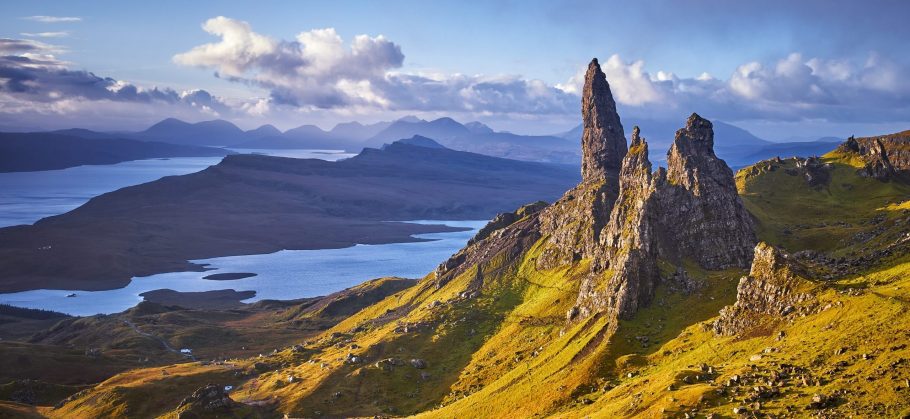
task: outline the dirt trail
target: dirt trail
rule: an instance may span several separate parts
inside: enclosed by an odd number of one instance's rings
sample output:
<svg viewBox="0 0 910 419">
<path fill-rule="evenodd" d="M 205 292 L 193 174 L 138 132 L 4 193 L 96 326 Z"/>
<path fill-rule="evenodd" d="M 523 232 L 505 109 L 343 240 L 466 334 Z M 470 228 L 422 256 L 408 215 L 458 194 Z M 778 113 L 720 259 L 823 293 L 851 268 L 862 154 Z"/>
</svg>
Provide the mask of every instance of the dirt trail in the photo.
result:
<svg viewBox="0 0 910 419">
<path fill-rule="evenodd" d="M 124 324 L 128 325 L 132 329 L 138 334 L 145 337 L 155 340 L 161 343 L 165 349 L 171 352 L 178 354 L 194 361 L 196 360 L 194 356 L 190 354 L 183 353 L 178 350 L 174 348 L 164 339 L 155 335 L 141 331 L 134 323 L 128 320 L 123 320 Z"/>
</svg>

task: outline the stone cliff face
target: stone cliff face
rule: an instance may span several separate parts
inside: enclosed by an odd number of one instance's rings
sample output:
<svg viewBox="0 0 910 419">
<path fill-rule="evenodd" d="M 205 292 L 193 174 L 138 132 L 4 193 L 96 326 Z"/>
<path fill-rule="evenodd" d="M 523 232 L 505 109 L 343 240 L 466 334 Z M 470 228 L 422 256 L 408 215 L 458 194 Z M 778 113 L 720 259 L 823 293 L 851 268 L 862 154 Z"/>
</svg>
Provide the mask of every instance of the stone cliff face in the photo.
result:
<svg viewBox="0 0 910 419">
<path fill-rule="evenodd" d="M 702 267 L 713 270 L 731 267 L 748 267 L 756 240 L 753 231 L 752 220 L 738 196 L 732 170 L 714 154 L 714 136 L 711 122 L 694 113 L 687 121 L 686 127 L 678 131 L 668 155 L 666 176 L 662 172 L 657 175 L 659 201 L 661 209 L 659 217 L 663 232 L 662 256 L 674 260 L 689 258 L 699 263 Z"/>
<path fill-rule="evenodd" d="M 619 179 L 619 194 L 608 222 L 600 236 L 600 245 L 592 266 L 592 273 L 582 285 L 576 308 L 572 313 L 584 316 L 604 310 L 624 319 L 634 314 L 640 306 L 649 303 L 661 279 L 658 267 L 658 259 L 681 266 L 684 260 L 694 261 L 704 268 L 713 270 L 731 267 L 747 267 L 750 262 L 755 241 L 751 219 L 738 197 L 732 171 L 713 152 L 713 130 L 710 122 L 693 113 L 685 127 L 677 132 L 676 139 L 668 155 L 668 168 L 651 173 L 651 164 L 648 159 L 647 144 L 636 128 L 633 132 L 631 147 L 623 163 Z"/>
<path fill-rule="evenodd" d="M 712 326 L 716 333 L 726 335 L 740 334 L 752 329 L 768 319 L 782 319 L 790 314 L 813 311 L 813 307 L 808 303 L 812 298 L 811 293 L 805 292 L 813 285 L 804 276 L 804 270 L 792 259 L 775 248 L 763 242 L 757 245 L 754 250 L 754 258 L 749 275 L 742 277 L 737 288 L 737 299 L 734 305 L 726 307 L 721 310 L 719 319 Z"/>
<path fill-rule="evenodd" d="M 864 168 L 860 170 L 860 174 L 880 180 L 887 181 L 897 176 L 910 176 L 910 130 L 879 137 L 850 138 L 838 147 L 838 151 L 857 154 L 865 164 Z"/>
<path fill-rule="evenodd" d="M 435 271 L 435 288 L 440 288 L 472 266 L 480 266 L 486 264 L 495 257 L 502 255 L 508 260 L 516 260 L 534 244 L 541 237 L 539 219 L 540 211 L 547 205 L 541 201 L 520 207 L 514 212 L 499 214 L 484 227 L 468 242 L 467 246 L 439 265 Z"/>
<path fill-rule="evenodd" d="M 619 195 L 610 215 L 609 221 L 600 237 L 600 250 L 592 266 L 592 272 L 581 285 L 577 308 L 572 314 L 584 317 L 604 309 L 624 317 L 634 314 L 638 307 L 649 302 L 659 279 L 657 264 L 658 256 L 655 238 L 654 225 L 657 207 L 654 198 L 655 187 L 652 181 L 651 164 L 648 158 L 648 145 L 640 135 L 639 128 L 635 127 L 632 134 L 631 145 L 620 170 Z"/>
</svg>

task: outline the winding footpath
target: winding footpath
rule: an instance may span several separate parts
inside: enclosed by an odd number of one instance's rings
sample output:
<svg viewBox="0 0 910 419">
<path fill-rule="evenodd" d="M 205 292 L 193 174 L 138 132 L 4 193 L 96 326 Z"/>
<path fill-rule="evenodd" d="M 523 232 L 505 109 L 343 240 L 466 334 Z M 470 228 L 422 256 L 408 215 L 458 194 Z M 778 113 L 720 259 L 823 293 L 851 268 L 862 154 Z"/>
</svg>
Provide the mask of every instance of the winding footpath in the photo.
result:
<svg viewBox="0 0 910 419">
<path fill-rule="evenodd" d="M 191 354 L 182 353 L 182 352 L 174 348 L 164 339 L 155 335 L 141 331 L 134 323 L 128 320 L 123 320 L 123 322 L 138 334 L 145 337 L 155 340 L 161 343 L 165 349 L 169 351 L 185 357 L 194 361 L 196 361 L 195 357 Z"/>
</svg>

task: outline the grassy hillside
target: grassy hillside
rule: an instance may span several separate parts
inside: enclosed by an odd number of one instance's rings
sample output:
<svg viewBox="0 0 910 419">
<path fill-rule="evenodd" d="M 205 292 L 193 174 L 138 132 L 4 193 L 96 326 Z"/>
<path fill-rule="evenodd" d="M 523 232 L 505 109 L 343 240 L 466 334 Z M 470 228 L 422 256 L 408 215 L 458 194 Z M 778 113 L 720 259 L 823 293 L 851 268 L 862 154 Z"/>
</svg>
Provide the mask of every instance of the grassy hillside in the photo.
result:
<svg viewBox="0 0 910 419">
<path fill-rule="evenodd" d="M 207 383 L 233 386 L 230 397 L 242 405 L 218 417 L 296 416 L 555 417 L 731 417 L 742 415 L 785 417 L 899 417 L 910 414 L 910 254 L 904 245 L 910 213 L 910 187 L 898 181 L 884 182 L 860 176 L 850 156 L 834 154 L 824 156 L 829 181 L 810 187 L 801 161 L 764 162 L 739 172 L 736 177 L 742 198 L 756 219 L 761 239 L 796 254 L 787 260 L 807 262 L 797 288 L 811 297 L 795 310 L 778 315 L 756 315 L 747 331 L 731 336 L 716 334 L 712 326 L 722 308 L 735 303 L 742 270 L 706 271 L 687 263 L 687 279 L 677 278 L 669 264 L 661 267 L 664 278 L 652 303 L 630 319 L 614 323 L 599 315 L 571 324 L 565 314 L 575 303 L 580 282 L 589 272 L 589 259 L 549 271 L 536 268 L 546 236 L 514 259 L 507 250 L 486 257 L 439 287 L 432 273 L 412 287 L 394 289 L 394 283 L 374 282 L 371 287 L 389 287 L 390 296 L 374 298 L 368 289 L 354 291 L 347 300 L 359 304 L 336 311 L 337 303 L 291 307 L 272 318 L 305 324 L 320 313 L 342 313 L 333 327 L 271 353 L 211 364 L 193 363 L 126 371 L 74 396 L 59 408 L 21 411 L 52 416 L 175 417 L 181 399 Z M 7 411 L 24 407 L 3 405 Z"/>
</svg>

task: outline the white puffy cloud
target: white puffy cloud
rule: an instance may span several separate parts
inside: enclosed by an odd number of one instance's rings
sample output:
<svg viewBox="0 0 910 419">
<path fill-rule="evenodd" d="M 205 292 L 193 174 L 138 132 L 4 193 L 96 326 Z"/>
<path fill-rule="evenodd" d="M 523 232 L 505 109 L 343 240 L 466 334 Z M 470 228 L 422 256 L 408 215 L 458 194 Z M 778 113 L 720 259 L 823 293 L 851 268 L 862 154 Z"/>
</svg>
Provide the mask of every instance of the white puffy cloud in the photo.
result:
<svg viewBox="0 0 910 419">
<path fill-rule="evenodd" d="M 611 56 L 602 66 L 617 101 L 625 114 L 637 117 L 654 118 L 679 118 L 688 113 L 699 112 L 709 117 L 734 121 L 759 120 L 910 121 L 910 85 L 904 75 L 908 70 L 874 53 L 863 63 L 836 59 L 806 58 L 797 52 L 772 62 L 750 62 L 739 65 L 725 81 L 704 73 L 694 78 L 681 78 L 668 71 L 646 72 L 642 61 L 625 62 L 617 55 Z M 583 82 L 585 66 L 565 83 L 556 85 L 564 91 L 578 95 Z"/>
<path fill-rule="evenodd" d="M 53 123 L 63 123 L 76 114 L 121 123 L 175 116 L 187 119 L 221 117 L 256 125 L 267 122 L 290 127 L 305 122 L 388 119 L 417 113 L 425 117 L 451 116 L 464 120 L 479 119 L 520 131 L 535 124 L 542 126 L 569 125 L 578 121 L 580 94 L 587 63 L 580 63 L 577 71 L 565 83 L 553 84 L 516 75 L 474 75 L 401 71 L 405 57 L 399 45 L 382 36 L 358 35 L 345 41 L 333 28 L 307 30 L 286 41 L 255 32 L 247 22 L 217 16 L 203 23 L 202 28 L 219 39 L 173 56 L 174 63 L 213 70 L 217 77 L 268 91 L 267 97 L 221 98 L 202 90 L 177 91 L 169 88 L 148 87 L 72 69 L 72 64 L 56 58 L 66 49 L 33 39 L 0 38 L 0 126 L 38 119 L 51 114 Z M 729 121 L 767 121 L 910 122 L 910 89 L 906 66 L 874 53 L 860 61 L 834 58 L 808 57 L 795 53 L 774 60 L 748 62 L 736 67 L 727 77 L 703 73 L 695 77 L 682 77 L 668 69 L 649 69 L 642 60 L 627 61 L 615 54 L 600 62 L 624 118 L 680 120 L 692 112 Z"/>
<path fill-rule="evenodd" d="M 319 29 L 299 33 L 294 41 L 280 41 L 254 32 L 248 23 L 224 17 L 215 17 L 203 23 L 203 30 L 221 38 L 218 42 L 201 45 L 173 57 L 177 64 L 215 69 L 218 75 L 233 81 L 256 85 L 271 90 L 272 98 L 278 103 L 321 108 L 369 104 L 381 106 L 388 103 L 376 89 L 389 70 L 400 67 L 404 58 L 399 46 L 381 36 L 371 37 L 364 35 L 356 36 L 348 48 L 333 28 Z"/>
<path fill-rule="evenodd" d="M 264 88 L 269 91 L 273 105 L 287 105 L 307 109 L 373 109 L 377 111 L 432 111 L 510 113 L 558 113 L 577 108 L 577 98 L 539 80 L 528 80 L 515 76 L 486 77 L 457 74 L 410 74 L 397 72 L 404 62 L 404 55 L 398 45 L 382 36 L 357 35 L 348 45 L 333 28 L 316 29 L 299 33 L 293 41 L 277 40 L 253 31 L 248 23 L 224 17 L 216 17 L 203 23 L 203 30 L 222 38 L 217 42 L 198 46 L 173 57 L 177 64 L 214 69 L 219 77 Z"/>
</svg>

